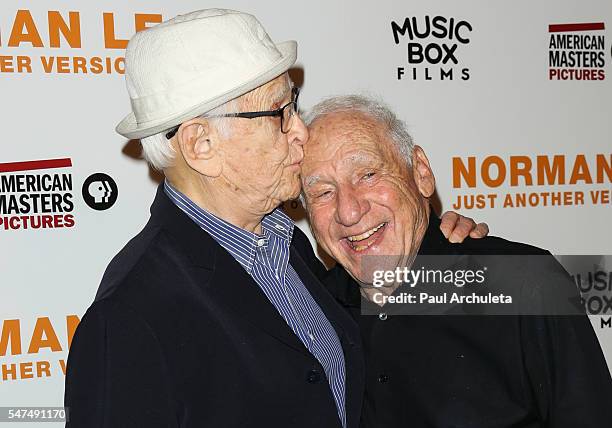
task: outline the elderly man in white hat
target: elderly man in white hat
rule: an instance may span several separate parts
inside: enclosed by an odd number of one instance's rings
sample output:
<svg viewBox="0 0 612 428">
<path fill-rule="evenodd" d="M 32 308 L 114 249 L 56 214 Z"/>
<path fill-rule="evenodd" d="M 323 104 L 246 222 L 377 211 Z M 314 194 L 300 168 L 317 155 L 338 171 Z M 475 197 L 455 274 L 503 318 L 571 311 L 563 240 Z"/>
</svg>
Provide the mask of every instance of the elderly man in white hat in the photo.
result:
<svg viewBox="0 0 612 428">
<path fill-rule="evenodd" d="M 277 206 L 297 196 L 300 189 L 300 166 L 308 132 L 297 111 L 298 89 L 293 87 L 286 72 L 296 59 L 296 42 L 273 43 L 254 16 L 234 11 L 210 9 L 179 16 L 133 36 L 126 51 L 126 78 L 133 111 L 116 128 L 125 137 L 141 139 L 146 159 L 167 177 L 158 190 L 147 226 L 110 262 L 94 302 L 84 316 L 72 342 L 67 369 L 65 403 L 69 410 L 69 427 L 290 427 L 295 428 L 358 427 L 364 384 L 364 365 L 357 326 L 324 288 L 312 271 L 322 269 L 306 237 Z"/>
</svg>

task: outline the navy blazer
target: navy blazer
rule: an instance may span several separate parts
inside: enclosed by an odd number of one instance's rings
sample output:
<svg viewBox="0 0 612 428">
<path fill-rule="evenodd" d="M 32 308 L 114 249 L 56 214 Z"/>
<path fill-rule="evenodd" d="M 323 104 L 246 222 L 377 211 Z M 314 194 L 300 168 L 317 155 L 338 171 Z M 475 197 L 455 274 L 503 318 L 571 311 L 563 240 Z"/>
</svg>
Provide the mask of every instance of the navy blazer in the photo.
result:
<svg viewBox="0 0 612 428">
<path fill-rule="evenodd" d="M 151 217 L 144 230 L 129 242 L 108 266 L 94 302 L 83 317 L 72 342 L 67 365 L 65 404 L 69 409 L 68 427 L 246 427 L 339 428 L 341 423 L 321 364 L 307 350 L 253 280 L 233 257 L 171 202 L 160 186 L 151 209 Z M 291 247 L 290 262 L 335 329 L 343 347 L 346 363 L 346 406 L 348 427 L 356 428 L 359 423 L 364 384 L 364 365 L 358 327 L 318 280 L 322 267 L 305 235 L 296 226 Z"/>
</svg>

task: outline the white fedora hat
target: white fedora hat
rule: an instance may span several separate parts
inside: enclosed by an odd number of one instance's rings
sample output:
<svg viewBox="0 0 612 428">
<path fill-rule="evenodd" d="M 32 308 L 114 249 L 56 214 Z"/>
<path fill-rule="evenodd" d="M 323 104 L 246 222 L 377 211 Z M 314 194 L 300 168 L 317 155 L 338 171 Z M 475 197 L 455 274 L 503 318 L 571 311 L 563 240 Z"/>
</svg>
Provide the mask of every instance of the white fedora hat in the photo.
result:
<svg viewBox="0 0 612 428">
<path fill-rule="evenodd" d="M 202 114 L 230 100 L 257 88 L 288 70 L 296 62 L 297 44 L 294 40 L 274 44 L 262 26 L 254 16 L 236 11 L 220 9 L 207 9 L 178 16 L 134 35 L 129 42 L 126 51 L 126 83 L 133 111 L 117 125 L 116 132 L 130 139 L 143 138 L 163 131 Z"/>
</svg>

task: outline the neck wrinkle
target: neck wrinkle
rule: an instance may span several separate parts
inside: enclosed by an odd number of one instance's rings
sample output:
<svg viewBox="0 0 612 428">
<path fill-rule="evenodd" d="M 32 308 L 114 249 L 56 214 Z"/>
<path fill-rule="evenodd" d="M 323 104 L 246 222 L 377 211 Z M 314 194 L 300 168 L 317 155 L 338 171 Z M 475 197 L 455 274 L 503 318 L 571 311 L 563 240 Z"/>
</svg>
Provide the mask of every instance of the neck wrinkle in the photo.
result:
<svg viewBox="0 0 612 428">
<path fill-rule="evenodd" d="M 224 178 L 219 177 L 211 179 L 200 175 L 195 180 L 191 178 L 186 179 L 178 175 L 169 174 L 167 178 L 171 185 L 186 196 L 201 208 L 224 220 L 233 225 L 245 230 L 261 235 L 262 231 L 261 223 L 267 212 L 258 212 L 244 208 L 252 206 L 253 201 L 248 200 L 238 193 L 231 190 L 231 184 L 218 182 Z"/>
</svg>

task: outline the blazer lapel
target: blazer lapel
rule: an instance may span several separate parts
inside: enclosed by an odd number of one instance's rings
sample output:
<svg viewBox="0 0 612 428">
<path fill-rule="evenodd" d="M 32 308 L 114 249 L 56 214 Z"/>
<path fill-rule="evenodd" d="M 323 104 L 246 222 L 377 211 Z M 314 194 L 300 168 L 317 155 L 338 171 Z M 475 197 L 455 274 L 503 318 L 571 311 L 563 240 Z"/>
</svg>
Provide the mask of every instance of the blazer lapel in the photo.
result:
<svg viewBox="0 0 612 428">
<path fill-rule="evenodd" d="M 244 269 L 226 250 L 219 246 L 213 275 L 205 291 L 214 296 L 238 316 L 269 334 L 293 349 L 307 355 L 312 356 L 300 340 L 289 327 L 287 323 L 250 275 Z"/>
<path fill-rule="evenodd" d="M 167 229 L 181 247 L 192 265 L 193 274 L 204 293 L 232 311 L 237 316 L 247 321 L 286 345 L 306 355 L 311 355 L 265 295 L 258 285 L 239 263 L 206 232 L 195 223 L 172 202 L 164 192 L 162 183 L 159 187 L 155 200 L 151 208 L 151 222 Z"/>
</svg>

